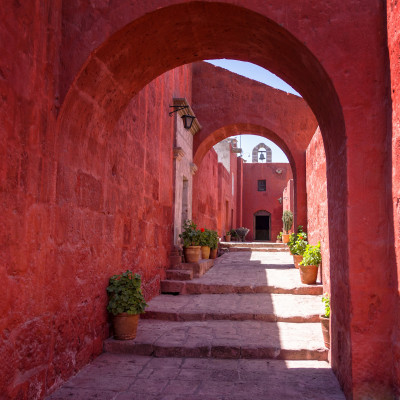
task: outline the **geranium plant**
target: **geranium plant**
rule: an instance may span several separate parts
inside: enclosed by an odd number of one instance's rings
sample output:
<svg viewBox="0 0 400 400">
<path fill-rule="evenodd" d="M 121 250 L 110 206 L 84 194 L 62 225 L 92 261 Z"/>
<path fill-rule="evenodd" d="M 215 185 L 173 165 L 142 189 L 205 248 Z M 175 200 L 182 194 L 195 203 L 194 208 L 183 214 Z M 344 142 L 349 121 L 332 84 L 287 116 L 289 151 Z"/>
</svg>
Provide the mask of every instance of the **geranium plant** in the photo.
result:
<svg viewBox="0 0 400 400">
<path fill-rule="evenodd" d="M 192 221 L 187 219 L 184 223 L 183 228 L 183 232 L 178 236 L 182 239 L 184 248 L 185 247 L 194 246 L 199 246 L 200 244 L 201 230 L 197 229 L 197 225 Z"/>
</svg>

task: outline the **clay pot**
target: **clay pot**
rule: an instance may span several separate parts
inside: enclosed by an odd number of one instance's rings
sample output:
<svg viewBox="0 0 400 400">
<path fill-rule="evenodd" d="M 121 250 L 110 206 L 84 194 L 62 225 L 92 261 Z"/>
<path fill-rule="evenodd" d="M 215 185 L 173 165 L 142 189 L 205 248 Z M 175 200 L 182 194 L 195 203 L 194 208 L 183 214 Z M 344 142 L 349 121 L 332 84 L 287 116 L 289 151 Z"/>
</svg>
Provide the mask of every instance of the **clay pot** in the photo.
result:
<svg viewBox="0 0 400 400">
<path fill-rule="evenodd" d="M 305 284 L 315 284 L 316 282 L 317 277 L 318 273 L 318 266 L 313 265 L 309 266 L 307 266 L 299 265 L 300 274 L 301 282 Z"/>
<path fill-rule="evenodd" d="M 199 261 L 201 253 L 201 246 L 187 246 L 189 247 L 184 247 L 184 251 L 185 261 L 187 263 L 195 263 Z"/>
<path fill-rule="evenodd" d="M 210 247 L 208 246 L 201 246 L 201 255 L 202 259 L 209 259 L 210 255 Z"/>
<path fill-rule="evenodd" d="M 217 248 L 215 249 L 211 249 L 210 252 L 210 259 L 216 259 L 218 250 Z"/>
<path fill-rule="evenodd" d="M 299 263 L 302 261 L 303 257 L 302 255 L 293 255 L 294 264 L 295 268 L 299 269 Z"/>
<path fill-rule="evenodd" d="M 290 235 L 288 234 L 282 234 L 282 242 L 286 244 L 287 243 L 288 243 L 290 239 Z"/>
<path fill-rule="evenodd" d="M 330 318 L 327 318 L 322 315 L 320 315 L 320 319 L 324 342 L 326 348 L 330 349 Z"/>
<path fill-rule="evenodd" d="M 130 340 L 136 338 L 137 329 L 139 318 L 139 314 L 132 315 L 127 313 L 121 313 L 113 317 L 114 339 L 119 340 Z"/>
<path fill-rule="evenodd" d="M 231 240 L 231 235 L 225 235 L 226 242 L 230 242 Z"/>
</svg>

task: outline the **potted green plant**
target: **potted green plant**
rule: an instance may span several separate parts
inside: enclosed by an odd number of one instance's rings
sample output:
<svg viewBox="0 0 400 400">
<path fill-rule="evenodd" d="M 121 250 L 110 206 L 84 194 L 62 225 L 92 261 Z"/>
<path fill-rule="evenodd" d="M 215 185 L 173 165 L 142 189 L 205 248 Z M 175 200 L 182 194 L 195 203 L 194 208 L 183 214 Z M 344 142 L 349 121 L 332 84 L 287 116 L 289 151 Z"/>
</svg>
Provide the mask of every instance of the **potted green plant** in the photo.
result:
<svg viewBox="0 0 400 400">
<path fill-rule="evenodd" d="M 183 246 L 185 261 L 189 263 L 192 262 L 198 262 L 200 258 L 201 247 L 200 244 L 200 230 L 198 230 L 196 224 L 190 220 L 185 220 L 183 227 L 183 232 L 179 236 L 183 242 Z"/>
<path fill-rule="evenodd" d="M 109 298 L 107 309 L 113 316 L 114 338 L 118 340 L 127 340 L 135 338 L 140 314 L 143 313 L 147 305 L 143 296 L 141 289 L 141 277 L 138 273 L 133 274 L 129 269 L 120 275 L 113 275 L 109 280 L 109 284 L 106 290 L 108 294 Z"/>
<path fill-rule="evenodd" d="M 308 244 L 303 254 L 303 259 L 299 265 L 300 272 L 301 282 L 307 284 L 315 284 L 316 282 L 318 271 L 318 267 L 322 259 L 320 249 L 320 241 L 318 244 L 314 246 Z"/>
<path fill-rule="evenodd" d="M 227 231 L 225 234 L 225 238 L 226 242 L 230 242 L 231 240 L 231 231 Z"/>
<path fill-rule="evenodd" d="M 201 227 L 200 232 L 200 239 L 201 253 L 202 259 L 208 259 L 210 256 L 210 251 L 212 242 L 211 237 L 211 231 L 207 229 Z"/>
<path fill-rule="evenodd" d="M 237 241 L 238 237 L 237 232 L 236 234 L 236 230 L 232 229 L 229 232 L 229 233 L 231 236 L 231 240 L 233 241 Z"/>
<path fill-rule="evenodd" d="M 306 239 L 307 235 L 303 232 L 297 234 L 297 239 L 293 245 L 291 249 L 291 254 L 292 252 L 295 268 L 299 269 L 299 264 L 302 260 L 303 259 L 303 255 L 306 249 L 308 243 Z"/>
<path fill-rule="evenodd" d="M 212 230 L 210 232 L 211 241 L 210 250 L 210 257 L 211 259 L 215 259 L 217 256 L 219 240 L 218 234 L 216 231 Z"/>
<path fill-rule="evenodd" d="M 285 233 L 282 235 L 282 239 L 283 243 L 288 243 L 289 241 L 289 232 L 293 224 L 293 213 L 289 210 L 285 210 L 283 213 L 282 219 L 283 223 L 283 228 Z"/>
<path fill-rule="evenodd" d="M 295 233 L 291 233 L 289 236 L 289 240 L 287 244 L 289 248 L 290 254 L 293 255 L 293 248 L 297 239 L 297 235 Z"/>
<path fill-rule="evenodd" d="M 283 232 L 280 232 L 277 236 L 276 244 L 277 243 L 281 243 L 282 241 L 282 236 Z"/>
<path fill-rule="evenodd" d="M 320 315 L 320 319 L 321 325 L 324 341 L 325 346 L 329 349 L 330 347 L 330 298 L 328 293 L 325 293 L 322 298 L 322 302 L 324 303 L 324 314 Z"/>
<path fill-rule="evenodd" d="M 302 259 L 302 256 L 305 250 L 307 243 L 307 235 L 304 231 L 303 233 L 303 228 L 301 224 L 297 228 L 297 234 L 292 233 L 290 236 L 290 239 L 288 243 L 289 248 L 294 260 L 294 264 L 297 269 L 299 268 L 299 263 Z"/>
</svg>

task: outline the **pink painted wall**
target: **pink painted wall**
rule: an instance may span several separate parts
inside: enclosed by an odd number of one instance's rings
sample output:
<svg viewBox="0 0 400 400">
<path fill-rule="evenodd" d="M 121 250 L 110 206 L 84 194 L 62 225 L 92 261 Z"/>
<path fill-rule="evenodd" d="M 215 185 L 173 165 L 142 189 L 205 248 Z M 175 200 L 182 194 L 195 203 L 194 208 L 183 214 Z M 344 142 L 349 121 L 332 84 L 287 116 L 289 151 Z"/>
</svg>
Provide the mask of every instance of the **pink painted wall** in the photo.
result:
<svg viewBox="0 0 400 400">
<path fill-rule="evenodd" d="M 291 169 L 289 163 L 244 163 L 243 168 L 243 225 L 251 230 L 246 237 L 246 240 L 251 241 L 254 239 L 254 213 L 260 210 L 264 210 L 271 213 L 271 240 L 275 241 L 278 234 L 282 229 L 282 218 L 283 206 L 278 200 L 282 195 L 283 190 L 286 186 L 288 180 L 292 178 Z M 258 180 L 266 179 L 266 191 L 258 191 Z M 275 171 L 279 169 L 283 171 L 280 174 Z"/>
<path fill-rule="evenodd" d="M 330 293 L 330 266 L 329 243 L 328 215 L 327 198 L 326 169 L 326 160 L 321 133 L 318 128 L 308 147 L 306 155 L 307 165 L 307 205 L 308 223 L 307 228 L 309 244 L 316 245 L 320 240 L 321 246 L 322 262 L 321 266 L 322 280 L 324 288 L 324 292 Z"/>
</svg>

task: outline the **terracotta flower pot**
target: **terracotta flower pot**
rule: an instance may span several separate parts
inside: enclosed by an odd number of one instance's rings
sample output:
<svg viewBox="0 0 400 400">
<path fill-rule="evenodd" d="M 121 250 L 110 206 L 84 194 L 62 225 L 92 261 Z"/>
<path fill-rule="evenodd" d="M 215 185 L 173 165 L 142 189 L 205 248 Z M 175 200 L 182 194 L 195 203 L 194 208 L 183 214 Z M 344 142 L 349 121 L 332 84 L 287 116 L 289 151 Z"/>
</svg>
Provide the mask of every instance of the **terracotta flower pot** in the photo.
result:
<svg viewBox="0 0 400 400">
<path fill-rule="evenodd" d="M 189 247 L 184 247 L 184 250 L 185 262 L 190 263 L 195 263 L 199 261 L 201 254 L 201 246 L 187 246 Z"/>
<path fill-rule="evenodd" d="M 226 242 L 230 242 L 231 240 L 231 235 L 225 235 Z"/>
<path fill-rule="evenodd" d="M 299 269 L 299 263 L 302 261 L 303 257 L 302 255 L 293 255 L 294 264 L 295 268 Z"/>
<path fill-rule="evenodd" d="M 130 340 L 135 338 L 136 336 L 139 319 L 140 314 L 133 314 L 133 315 L 126 313 L 121 313 L 113 317 L 114 339 L 119 340 Z"/>
<path fill-rule="evenodd" d="M 307 266 L 299 265 L 300 272 L 301 282 L 305 284 L 315 284 L 316 282 L 317 277 L 318 273 L 318 266 L 313 265 L 309 266 Z"/>
<path fill-rule="evenodd" d="M 290 239 L 290 235 L 288 234 L 282 234 L 282 242 L 286 244 L 287 243 L 288 243 Z"/>
<path fill-rule="evenodd" d="M 215 249 L 211 249 L 210 252 L 210 259 L 215 259 L 217 258 L 217 254 L 218 250 L 217 248 Z"/>
<path fill-rule="evenodd" d="M 208 246 L 201 246 L 201 253 L 202 259 L 209 259 L 210 255 L 210 247 Z"/>
<path fill-rule="evenodd" d="M 324 342 L 326 348 L 330 349 L 330 318 L 327 318 L 322 315 L 320 315 L 320 319 Z"/>
</svg>

